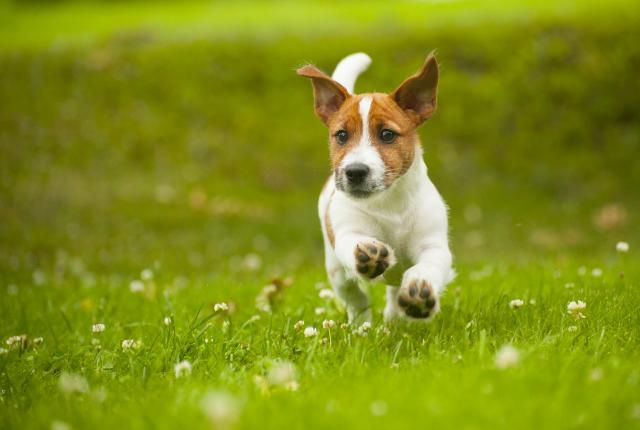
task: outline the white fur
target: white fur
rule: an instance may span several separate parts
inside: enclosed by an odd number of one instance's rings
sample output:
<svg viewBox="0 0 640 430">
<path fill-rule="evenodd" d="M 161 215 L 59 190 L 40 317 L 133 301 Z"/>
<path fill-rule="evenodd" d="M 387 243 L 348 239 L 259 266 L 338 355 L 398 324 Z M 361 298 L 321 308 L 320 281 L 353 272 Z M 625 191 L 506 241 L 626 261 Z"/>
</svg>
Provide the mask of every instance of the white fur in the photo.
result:
<svg viewBox="0 0 640 430">
<path fill-rule="evenodd" d="M 359 103 L 359 112 L 361 116 L 363 133 L 357 146 L 348 153 L 341 161 L 339 170 L 343 173 L 345 167 L 352 163 L 362 163 L 368 166 L 370 170 L 370 174 L 367 180 L 371 183 L 371 188 L 376 189 L 384 187 L 384 183 L 385 165 L 379 153 L 374 147 L 371 140 L 368 123 L 368 117 L 372 102 L 372 96 L 364 96 Z"/>
<path fill-rule="evenodd" d="M 338 64 L 333 72 L 332 79 L 336 81 L 345 87 L 349 93 L 354 93 L 354 87 L 357 77 L 367 69 L 371 63 L 371 59 L 366 53 L 354 53 L 342 59 Z"/>
</svg>

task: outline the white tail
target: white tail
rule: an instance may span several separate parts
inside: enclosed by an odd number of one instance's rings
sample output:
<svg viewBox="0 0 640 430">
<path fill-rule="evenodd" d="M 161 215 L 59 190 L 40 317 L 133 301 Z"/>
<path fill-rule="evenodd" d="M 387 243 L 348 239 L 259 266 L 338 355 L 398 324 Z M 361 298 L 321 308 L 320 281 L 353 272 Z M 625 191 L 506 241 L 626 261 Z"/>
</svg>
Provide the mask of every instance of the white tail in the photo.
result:
<svg viewBox="0 0 640 430">
<path fill-rule="evenodd" d="M 344 86 L 350 93 L 353 93 L 355 82 L 358 76 L 368 68 L 372 60 L 366 53 L 354 53 L 343 58 L 338 64 L 333 72 L 332 79 Z"/>
</svg>

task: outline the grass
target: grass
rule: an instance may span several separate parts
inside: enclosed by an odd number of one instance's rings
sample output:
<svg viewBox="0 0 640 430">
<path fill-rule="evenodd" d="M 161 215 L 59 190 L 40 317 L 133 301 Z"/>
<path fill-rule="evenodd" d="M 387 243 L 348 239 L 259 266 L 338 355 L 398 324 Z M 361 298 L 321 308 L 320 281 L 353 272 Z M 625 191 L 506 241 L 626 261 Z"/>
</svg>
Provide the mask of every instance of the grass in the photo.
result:
<svg viewBox="0 0 640 430">
<path fill-rule="evenodd" d="M 495 2 L 367 4 L 346 3 L 204 4 L 113 3 L 4 4 L 0 16 L 0 88 L 0 339 L 25 334 L 28 338 L 0 354 L 0 427 L 5 428 L 126 428 L 293 428 L 434 426 L 460 428 L 640 428 L 639 272 L 636 189 L 640 186 L 639 141 L 637 66 L 640 62 L 638 11 L 634 2 Z M 442 300 L 442 314 L 429 326 L 382 325 L 382 285 L 371 286 L 375 322 L 366 337 L 340 325 L 346 318 L 335 303 L 320 299 L 318 287 L 326 281 L 322 266 L 322 244 L 314 202 L 328 171 L 324 129 L 312 115 L 310 87 L 292 71 L 307 59 L 328 70 L 343 54 L 364 49 L 374 58 L 372 69 L 360 78 L 357 89 L 389 90 L 415 70 L 427 52 L 437 47 L 442 70 L 439 112 L 421 131 L 431 175 L 451 208 L 451 240 L 459 275 Z M 265 284 L 292 278 L 272 313 L 258 310 L 254 302 Z M 505 345 L 516 347 L 520 357 L 512 368 L 496 367 L 496 354 Z M 568 302 L 586 301 L 585 319 L 576 320 L 566 312 Z M 154 274 L 137 293 L 129 287 L 147 268 Z M 191 363 L 192 374 L 176 377 L 173 367 L 184 359 Z M 294 325 L 300 320 L 318 329 L 318 336 L 308 338 Z M 620 239 L 632 244 L 629 253 L 615 252 Z M 295 392 L 282 385 L 282 374 L 299 385 Z M 231 311 L 214 311 L 214 303 L 230 303 Z M 333 330 L 321 328 L 325 318 L 337 321 Z M 123 350 L 126 338 L 139 342 L 137 348 Z M 508 307 L 513 298 L 525 301 L 519 310 Z M 104 333 L 91 332 L 96 323 L 105 323 Z"/>
</svg>

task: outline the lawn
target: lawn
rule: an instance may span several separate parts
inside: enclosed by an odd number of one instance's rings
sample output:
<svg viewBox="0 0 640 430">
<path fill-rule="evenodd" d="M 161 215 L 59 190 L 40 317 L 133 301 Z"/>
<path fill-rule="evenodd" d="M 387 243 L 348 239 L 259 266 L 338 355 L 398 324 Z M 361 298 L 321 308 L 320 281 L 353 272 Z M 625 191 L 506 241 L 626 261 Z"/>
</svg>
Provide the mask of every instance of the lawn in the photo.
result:
<svg viewBox="0 0 640 430">
<path fill-rule="evenodd" d="M 458 428 L 640 428 L 640 234 L 636 226 L 640 207 L 640 94 L 636 91 L 640 62 L 640 9 L 634 2 L 396 2 L 210 3 L 105 2 L 5 3 L 0 7 L 0 352 L 0 428 L 53 428 L 372 428 L 431 427 Z M 430 325 L 383 324 L 383 285 L 371 285 L 375 319 L 371 327 L 348 326 L 340 305 L 328 294 L 315 200 L 329 172 L 325 130 L 313 115 L 310 83 L 294 75 L 295 68 L 309 60 L 328 71 L 345 54 L 363 50 L 374 58 L 370 70 L 359 80 L 355 90 L 392 90 L 436 47 L 442 70 L 438 112 L 421 130 L 429 173 L 450 206 L 451 240 L 458 275 L 442 299 L 442 311 Z"/>
</svg>

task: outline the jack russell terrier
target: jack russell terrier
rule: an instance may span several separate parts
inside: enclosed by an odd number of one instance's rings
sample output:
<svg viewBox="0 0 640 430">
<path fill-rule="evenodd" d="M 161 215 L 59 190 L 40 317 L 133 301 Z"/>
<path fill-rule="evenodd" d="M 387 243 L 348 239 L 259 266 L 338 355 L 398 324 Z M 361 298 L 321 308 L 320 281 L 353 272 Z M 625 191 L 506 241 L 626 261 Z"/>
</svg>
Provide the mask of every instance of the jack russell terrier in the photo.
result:
<svg viewBox="0 0 640 430">
<path fill-rule="evenodd" d="M 349 321 L 356 324 L 372 319 L 369 298 L 361 288 L 359 280 L 368 281 L 383 277 L 387 286 L 384 316 L 386 321 L 401 318 L 416 321 L 429 321 L 439 310 L 439 297 L 455 275 L 448 243 L 448 222 L 446 205 L 427 174 L 417 128 L 435 112 L 438 78 L 438 64 L 433 53 L 429 55 L 421 69 L 407 79 L 391 93 L 375 93 L 353 94 L 355 80 L 372 62 L 364 52 L 344 57 L 330 77 L 312 65 L 306 65 L 297 70 L 298 74 L 311 79 L 315 104 L 315 113 L 329 129 L 329 144 L 333 173 L 325 184 L 319 199 L 319 214 L 324 238 L 326 271 L 336 294 L 346 305 Z"/>
</svg>

